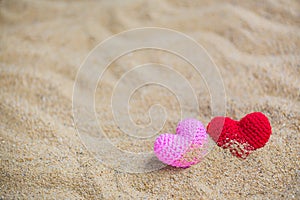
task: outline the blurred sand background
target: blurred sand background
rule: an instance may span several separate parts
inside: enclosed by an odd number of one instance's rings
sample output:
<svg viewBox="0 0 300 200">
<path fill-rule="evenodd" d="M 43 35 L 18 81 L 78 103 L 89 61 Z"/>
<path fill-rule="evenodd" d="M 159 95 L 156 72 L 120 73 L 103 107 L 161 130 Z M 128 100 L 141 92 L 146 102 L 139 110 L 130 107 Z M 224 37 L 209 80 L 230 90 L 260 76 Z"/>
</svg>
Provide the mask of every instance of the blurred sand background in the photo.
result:
<svg viewBox="0 0 300 200">
<path fill-rule="evenodd" d="M 300 168 L 299 164 L 300 136 L 300 2 L 296 0 L 236 1 L 183 1 L 179 0 L 127 1 L 48 1 L 0 0 L 0 195 L 0 199 L 176 199 L 300 199 Z M 80 65 L 93 47 L 111 35 L 130 29 L 145 26 L 155 26 L 177 30 L 189 35 L 204 46 L 218 66 L 224 82 L 227 98 L 227 115 L 237 119 L 252 111 L 261 111 L 269 117 L 273 128 L 273 133 L 267 145 L 252 154 L 245 160 L 236 159 L 229 152 L 219 148 L 214 148 L 202 163 L 184 170 L 168 167 L 151 173 L 131 174 L 114 170 L 100 163 L 87 151 L 77 134 L 72 117 L 72 95 L 75 78 Z M 166 94 L 163 88 L 149 86 L 133 95 L 133 118 L 139 124 L 147 123 L 149 119 L 145 113 L 153 101 L 158 102 L 170 109 L 164 130 L 174 131 L 178 118 L 179 110 L 174 96 Z M 112 89 L 116 80 L 131 66 L 156 58 L 156 51 L 151 54 L 136 53 L 132 58 L 125 58 L 123 67 L 112 67 L 107 71 L 102 88 L 97 89 L 96 98 L 101 102 L 101 98 Z M 116 145 L 129 151 L 142 150 L 151 150 L 151 142 L 134 148 L 132 142 L 123 138 L 116 127 L 108 124 L 105 129 Z M 206 124 L 211 118 L 208 94 L 201 90 L 203 84 L 198 83 L 201 114 L 198 118 Z M 166 56 L 156 62 L 167 62 L 189 78 L 192 83 L 197 84 L 197 79 L 193 79 L 193 71 L 175 58 Z M 96 109 L 99 114 L 99 120 L 105 123 L 110 115 L 106 103 L 97 103 Z"/>
</svg>

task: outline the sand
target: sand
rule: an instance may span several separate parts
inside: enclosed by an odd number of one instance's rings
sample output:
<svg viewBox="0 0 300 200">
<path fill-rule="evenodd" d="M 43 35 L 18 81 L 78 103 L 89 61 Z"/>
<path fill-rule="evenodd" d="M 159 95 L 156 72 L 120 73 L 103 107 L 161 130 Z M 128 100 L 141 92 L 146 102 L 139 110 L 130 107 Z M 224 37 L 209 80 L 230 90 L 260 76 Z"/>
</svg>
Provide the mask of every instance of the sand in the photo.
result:
<svg viewBox="0 0 300 200">
<path fill-rule="evenodd" d="M 300 5 L 299 1 L 270 0 L 266 1 L 183 1 L 179 0 L 127 1 L 56 1 L 2 0 L 0 4 L 0 144 L 0 199 L 198 199 L 300 199 L 300 175 L 299 158 L 300 140 Z M 201 163 L 184 170 L 168 167 L 148 173 L 129 173 L 112 168 L 97 160 L 85 147 L 76 130 L 76 125 L 73 120 L 72 101 L 73 88 L 78 70 L 88 54 L 96 45 L 110 36 L 126 30 L 145 26 L 169 28 L 179 31 L 193 38 L 205 48 L 219 68 L 226 93 L 226 115 L 238 119 L 253 111 L 264 112 L 269 118 L 274 132 L 265 147 L 254 152 L 245 161 L 234 157 L 227 151 L 217 147 L 213 148 Z M 131 140 L 129 136 L 122 134 L 116 125 L 110 123 L 112 115 L 108 104 L 111 90 L 120 78 L 129 68 L 147 61 L 166 63 L 171 65 L 183 75 L 195 86 L 200 112 L 197 117 L 206 125 L 212 117 L 209 94 L 204 85 L 189 66 L 176 57 L 152 51 L 147 52 L 137 52 L 131 57 L 125 57 L 110 67 L 95 94 L 97 115 L 109 139 L 118 147 L 133 152 L 151 151 L 155 136 L 143 143 Z M 138 90 L 132 97 L 132 117 L 135 122 L 142 125 L 149 123 L 148 108 L 155 102 L 164 106 L 168 112 L 168 119 L 161 133 L 165 131 L 173 132 L 180 117 L 180 108 L 174 95 L 159 86 L 149 85 Z"/>
</svg>

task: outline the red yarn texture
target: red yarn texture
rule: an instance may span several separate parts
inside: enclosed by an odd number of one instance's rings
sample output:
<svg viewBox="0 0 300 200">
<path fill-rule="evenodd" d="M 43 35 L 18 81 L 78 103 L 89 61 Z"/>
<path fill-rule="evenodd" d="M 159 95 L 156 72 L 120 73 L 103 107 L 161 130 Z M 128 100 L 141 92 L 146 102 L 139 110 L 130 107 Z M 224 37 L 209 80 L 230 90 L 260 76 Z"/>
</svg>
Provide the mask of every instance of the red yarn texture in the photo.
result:
<svg viewBox="0 0 300 200">
<path fill-rule="evenodd" d="M 208 133 L 217 144 L 219 146 L 225 149 L 229 149 L 233 155 L 241 158 L 245 158 L 253 151 L 264 146 L 269 139 L 272 132 L 270 123 L 267 117 L 263 113 L 259 112 L 256 112 L 248 114 L 239 121 L 232 120 L 228 117 L 216 117 L 208 124 L 207 129 Z"/>
</svg>

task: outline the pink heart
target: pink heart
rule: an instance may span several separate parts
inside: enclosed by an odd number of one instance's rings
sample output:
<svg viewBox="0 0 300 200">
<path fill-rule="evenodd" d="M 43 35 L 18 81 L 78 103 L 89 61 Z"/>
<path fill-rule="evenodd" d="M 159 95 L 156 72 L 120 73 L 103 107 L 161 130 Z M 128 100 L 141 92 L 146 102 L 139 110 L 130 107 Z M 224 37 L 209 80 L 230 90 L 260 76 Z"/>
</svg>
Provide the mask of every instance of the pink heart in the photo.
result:
<svg viewBox="0 0 300 200">
<path fill-rule="evenodd" d="M 166 133 L 159 136 L 156 140 L 154 144 L 154 151 L 159 160 L 163 161 L 162 162 L 172 166 L 185 168 L 190 166 L 196 164 L 202 160 L 206 153 L 206 149 L 208 142 L 208 136 L 205 128 L 199 120 L 193 119 L 186 119 L 178 123 L 176 130 L 176 134 L 172 134 Z"/>
</svg>

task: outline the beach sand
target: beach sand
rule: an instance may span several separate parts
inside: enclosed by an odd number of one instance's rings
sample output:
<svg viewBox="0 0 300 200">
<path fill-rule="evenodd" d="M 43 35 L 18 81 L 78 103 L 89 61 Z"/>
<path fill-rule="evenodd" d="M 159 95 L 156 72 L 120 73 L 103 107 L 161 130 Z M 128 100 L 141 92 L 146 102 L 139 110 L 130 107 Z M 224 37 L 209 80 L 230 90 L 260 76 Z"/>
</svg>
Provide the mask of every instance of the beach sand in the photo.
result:
<svg viewBox="0 0 300 200">
<path fill-rule="evenodd" d="M 300 136 L 300 4 L 298 0 L 236 1 L 183 1 L 179 0 L 127 1 L 53 1 L 1 0 L 0 5 L 0 183 L 0 199 L 198 199 L 300 199 L 300 168 L 299 164 Z M 247 159 L 242 160 L 232 156 L 229 151 L 217 147 L 213 148 L 201 163 L 186 169 L 179 169 L 168 167 L 148 173 L 130 173 L 119 171 L 100 162 L 86 149 L 76 130 L 72 110 L 72 94 L 77 72 L 87 55 L 97 44 L 111 36 L 126 30 L 144 27 L 159 27 L 177 30 L 193 38 L 205 48 L 218 67 L 223 80 L 226 93 L 226 115 L 238 120 L 249 112 L 258 111 L 265 113 L 269 117 L 273 132 L 266 146 L 254 152 Z M 199 104 L 200 113 L 197 118 L 206 124 L 212 119 L 209 94 L 204 85 L 195 75 L 192 68 L 175 57 L 165 55 L 160 59 L 156 51 L 148 53 L 137 52 L 131 57 L 126 57 L 107 70 L 102 85 L 98 87 L 95 95 L 98 118 L 102 124 L 108 138 L 112 140 L 117 147 L 131 151 L 151 151 L 155 136 L 142 144 L 133 141 L 123 134 L 116 126 L 109 123 L 112 116 L 108 106 L 109 94 L 118 80 L 128 69 L 146 61 L 166 63 L 173 66 L 195 86 Z M 175 97 L 163 88 L 153 85 L 139 89 L 132 97 L 132 119 L 139 124 L 149 124 L 147 112 L 153 102 L 160 103 L 168 110 L 168 119 L 162 131 L 175 132 L 175 128 L 180 116 L 180 108 Z"/>
</svg>

